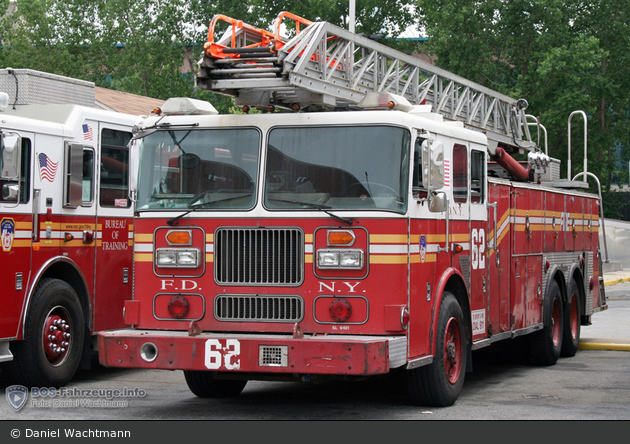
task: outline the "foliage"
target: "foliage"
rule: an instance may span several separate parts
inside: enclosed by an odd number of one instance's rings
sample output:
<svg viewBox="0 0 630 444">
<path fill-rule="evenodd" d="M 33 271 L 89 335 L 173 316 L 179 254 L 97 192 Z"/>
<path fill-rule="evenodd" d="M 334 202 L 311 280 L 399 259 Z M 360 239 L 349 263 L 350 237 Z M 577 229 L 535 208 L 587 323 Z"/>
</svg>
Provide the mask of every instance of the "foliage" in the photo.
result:
<svg viewBox="0 0 630 444">
<path fill-rule="evenodd" d="M 343 28 L 348 29 L 349 1 L 323 0 L 252 0 L 252 11 L 259 20 L 258 24 L 263 26 L 274 21 L 278 13 L 282 11 L 288 11 L 311 21 L 326 21 Z M 413 6 L 415 2 L 411 0 L 357 0 L 355 8 L 355 33 L 396 35 L 414 22 Z"/>
<path fill-rule="evenodd" d="M 326 20 L 346 26 L 348 4 L 331 1 L 290 1 L 282 3 L 274 0 L 254 0 L 250 3 L 231 0 L 216 0 L 212 2 L 192 0 L 16 0 L 17 13 L 5 15 L 0 21 L 0 38 L 2 42 L 0 65 L 18 68 L 33 69 L 93 81 L 96 85 L 161 99 L 176 96 L 185 96 L 211 100 L 219 112 L 228 112 L 233 101 L 228 97 L 194 89 L 194 74 L 198 57 L 207 38 L 208 25 L 215 14 L 220 13 L 268 29 L 279 11 L 288 10 L 312 20 Z M 412 23 L 411 0 L 359 0 L 357 8 L 357 32 L 388 32 Z M 0 8 L 7 11 L 9 0 L 0 0 Z"/>
<path fill-rule="evenodd" d="M 569 115 L 576 110 L 584 110 L 588 117 L 588 171 L 597 175 L 605 189 L 609 189 L 619 168 L 615 162 L 615 146 L 623 145 L 621 169 L 626 165 L 630 152 L 629 121 L 630 61 L 627 49 L 630 42 L 629 11 L 626 0 L 490 0 L 486 1 L 464 0 L 418 0 L 420 22 L 429 38 L 428 48 L 437 58 L 437 65 L 515 98 L 524 97 L 529 103 L 528 114 L 537 116 L 548 131 L 549 154 L 567 164 Z M 572 172 L 561 171 L 572 177 L 582 171 L 583 147 L 583 122 L 579 116 L 572 119 Z"/>
</svg>

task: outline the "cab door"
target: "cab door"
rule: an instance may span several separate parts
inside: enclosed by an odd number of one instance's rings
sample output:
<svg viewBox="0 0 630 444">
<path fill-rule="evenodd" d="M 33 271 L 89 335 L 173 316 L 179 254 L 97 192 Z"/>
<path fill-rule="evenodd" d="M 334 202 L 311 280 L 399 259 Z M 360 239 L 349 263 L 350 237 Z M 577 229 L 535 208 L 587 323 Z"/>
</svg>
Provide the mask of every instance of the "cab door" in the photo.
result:
<svg viewBox="0 0 630 444">
<path fill-rule="evenodd" d="M 61 255 L 73 261 L 76 267 L 80 270 L 88 289 L 88 294 L 94 294 L 95 258 L 96 245 L 94 235 L 96 228 L 96 209 L 94 199 L 94 161 L 95 151 L 92 141 L 87 140 L 80 142 L 64 142 L 64 161 L 63 202 L 59 227 L 59 242 Z"/>
<path fill-rule="evenodd" d="M 94 331 L 98 331 L 124 327 L 123 316 L 124 301 L 131 298 L 131 282 L 133 243 L 133 206 L 129 195 L 130 173 L 130 152 L 127 146 L 132 136 L 128 129 L 117 125 L 101 122 L 99 126 L 99 150 L 97 154 L 98 176 L 97 193 L 97 218 L 96 281 L 94 301 Z"/>
<path fill-rule="evenodd" d="M 490 313 L 490 289 L 488 279 L 488 252 L 487 247 L 488 241 L 487 210 L 486 149 L 482 146 L 471 145 L 470 149 L 468 174 L 470 229 L 470 279 L 471 313 L 473 340 L 483 339 L 488 336 L 488 329 Z"/>
<path fill-rule="evenodd" d="M 33 191 L 32 173 L 33 169 L 33 134 L 4 131 L 1 137 L 0 155 L 2 168 L 0 175 L 0 224 L 2 247 L 0 254 L 0 281 L 2 285 L 0 295 L 0 302 L 2 306 L 0 313 L 0 339 L 10 339 L 17 338 L 24 301 L 30 276 L 33 234 L 37 232 Z"/>
</svg>

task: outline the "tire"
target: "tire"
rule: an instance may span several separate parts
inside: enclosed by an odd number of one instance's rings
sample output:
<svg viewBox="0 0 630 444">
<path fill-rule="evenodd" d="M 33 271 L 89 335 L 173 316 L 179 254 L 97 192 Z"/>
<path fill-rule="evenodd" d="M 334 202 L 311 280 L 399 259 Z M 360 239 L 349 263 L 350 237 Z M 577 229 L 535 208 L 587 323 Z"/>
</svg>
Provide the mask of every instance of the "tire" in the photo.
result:
<svg viewBox="0 0 630 444">
<path fill-rule="evenodd" d="M 569 284 L 567 297 L 567 301 L 564 305 L 563 341 L 562 343 L 561 356 L 566 357 L 573 357 L 577 352 L 580 340 L 581 318 L 582 311 L 579 287 L 575 279 L 573 277 Z"/>
<path fill-rule="evenodd" d="M 12 382 L 29 387 L 60 387 L 65 385 L 73 378 L 81 360 L 84 341 L 84 317 L 77 294 L 69 284 L 58 279 L 44 278 L 35 290 L 26 320 L 22 340 L 11 344 L 14 359 L 3 367 Z"/>
<path fill-rule="evenodd" d="M 560 289 L 557 282 L 553 281 L 544 300 L 543 313 L 543 329 L 535 332 L 530 335 L 530 347 L 532 359 L 535 364 L 547 366 L 553 365 L 557 362 L 562 348 L 563 336 L 563 303 Z"/>
<path fill-rule="evenodd" d="M 247 380 L 216 380 L 213 372 L 207 371 L 184 371 L 184 375 L 188 386 L 192 393 L 201 398 L 229 398 L 238 396 L 242 391 L 247 383 Z"/>
<path fill-rule="evenodd" d="M 413 403 L 420 406 L 445 407 L 454 404 L 462 390 L 466 370 L 467 350 L 468 341 L 466 336 L 462 309 L 453 294 L 445 292 L 440 306 L 436 342 L 436 350 L 433 362 L 429 365 L 406 371 L 405 375 L 407 392 Z"/>
</svg>

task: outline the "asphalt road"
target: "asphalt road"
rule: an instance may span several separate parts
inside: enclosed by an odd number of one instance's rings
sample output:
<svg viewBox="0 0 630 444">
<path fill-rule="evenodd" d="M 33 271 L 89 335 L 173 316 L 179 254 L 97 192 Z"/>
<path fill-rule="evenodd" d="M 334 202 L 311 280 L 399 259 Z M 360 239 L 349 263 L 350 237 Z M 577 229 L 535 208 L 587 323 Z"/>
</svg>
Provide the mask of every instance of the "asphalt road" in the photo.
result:
<svg viewBox="0 0 630 444">
<path fill-rule="evenodd" d="M 17 425 L 23 436 L 27 427 L 49 428 L 70 423 L 75 427 L 102 421 L 122 427 L 148 426 L 152 431 L 159 430 L 172 420 L 266 421 L 271 420 L 309 421 L 330 420 L 392 421 L 495 420 L 525 421 L 534 420 L 587 420 L 630 421 L 630 352 L 613 350 L 579 350 L 574 358 L 561 358 L 555 366 L 539 367 L 530 364 L 524 357 L 522 342 L 505 341 L 473 353 L 473 372 L 467 374 L 463 391 L 455 405 L 447 408 L 429 408 L 410 405 L 399 380 L 394 377 L 375 378 L 362 381 L 340 381 L 321 384 L 250 381 L 240 396 L 232 399 L 214 400 L 196 398 L 187 388 L 182 372 L 97 368 L 88 372 L 79 372 L 67 390 L 97 390 L 92 397 L 82 396 L 81 392 L 74 392 L 67 396 L 30 396 L 25 406 L 17 412 L 5 401 L 6 384 L 0 387 L 0 439 Z M 607 288 L 609 310 L 593 315 L 593 325 L 582 328 L 582 337 L 628 337 L 627 316 L 630 306 L 630 282 Z M 127 395 L 119 397 L 108 396 L 113 390 L 126 391 Z"/>
<path fill-rule="evenodd" d="M 320 384 L 273 382 L 249 382 L 242 394 L 234 399 L 214 400 L 196 398 L 188 389 L 181 371 L 126 370 L 98 368 L 91 372 L 81 372 L 67 388 L 71 389 L 106 390 L 96 397 L 31 397 L 20 411 L 14 411 L 4 399 L 0 404 L 0 417 L 4 420 L 122 420 L 417 420 L 630 420 L 630 355 L 624 351 L 580 350 L 574 358 L 561 358 L 554 367 L 537 367 L 524 362 L 517 347 L 509 344 L 497 344 L 498 346 L 473 353 L 474 371 L 467 374 L 463 391 L 455 405 L 447 408 L 428 408 L 412 406 L 407 401 L 403 388 L 395 378 L 372 379 L 358 382 L 335 382 Z M 104 406 L 106 391 L 114 389 L 131 391 L 135 389 L 142 397 L 109 398 L 111 402 L 125 403 L 114 406 Z M 83 401 L 84 405 L 61 405 L 70 401 Z M 1 387 L 0 397 L 4 398 L 5 388 Z"/>
</svg>

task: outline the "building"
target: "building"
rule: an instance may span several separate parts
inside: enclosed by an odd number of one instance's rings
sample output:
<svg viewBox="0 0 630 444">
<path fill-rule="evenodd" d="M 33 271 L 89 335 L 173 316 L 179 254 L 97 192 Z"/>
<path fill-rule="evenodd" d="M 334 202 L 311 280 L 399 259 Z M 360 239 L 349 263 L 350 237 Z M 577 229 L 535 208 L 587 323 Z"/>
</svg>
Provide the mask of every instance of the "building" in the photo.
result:
<svg viewBox="0 0 630 444">
<path fill-rule="evenodd" d="M 135 115 L 143 115 L 148 116 L 152 110 L 163 105 L 164 100 L 157 99 L 119 91 L 101 87 L 95 87 L 95 107 L 102 109 L 124 113 Z"/>
</svg>

